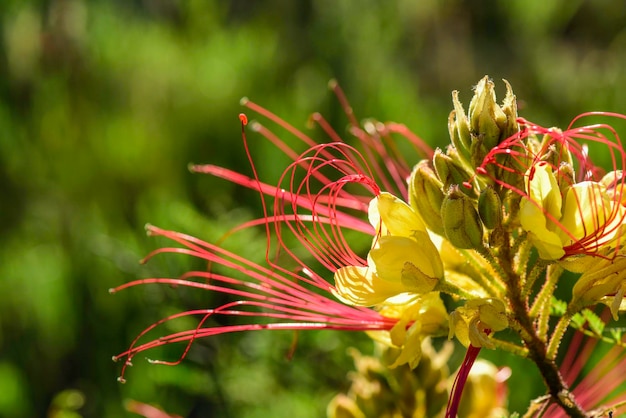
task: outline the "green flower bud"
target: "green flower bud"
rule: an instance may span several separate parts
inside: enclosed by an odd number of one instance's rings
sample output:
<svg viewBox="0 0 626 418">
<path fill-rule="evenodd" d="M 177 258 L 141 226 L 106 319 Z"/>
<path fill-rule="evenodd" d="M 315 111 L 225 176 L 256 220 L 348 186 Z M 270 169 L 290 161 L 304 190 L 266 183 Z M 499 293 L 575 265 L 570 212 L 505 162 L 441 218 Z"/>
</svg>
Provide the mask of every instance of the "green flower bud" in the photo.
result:
<svg viewBox="0 0 626 418">
<path fill-rule="evenodd" d="M 448 126 L 451 142 L 458 151 L 461 156 L 466 162 L 470 162 L 470 149 L 471 139 L 469 122 L 461 103 L 458 98 L 459 91 L 453 91 L 452 94 L 454 109 L 449 115 Z"/>
<path fill-rule="evenodd" d="M 434 154 L 433 159 L 435 170 L 439 178 L 443 183 L 444 190 L 448 189 L 453 185 L 460 185 L 469 181 L 471 176 L 462 166 L 458 158 L 458 155 L 454 149 L 449 149 L 452 153 L 452 155 L 445 154 L 439 149 L 437 149 Z M 474 190 L 470 188 L 464 188 L 464 193 L 473 197 L 475 194 Z M 454 156 L 458 159 L 456 161 L 452 156 Z"/>
<path fill-rule="evenodd" d="M 472 200 L 461 192 L 458 186 L 452 186 L 449 191 L 443 202 L 441 213 L 445 235 L 447 238 L 455 247 L 465 249 L 475 249 L 483 247 L 483 227 L 478 213 L 474 207 Z"/>
<path fill-rule="evenodd" d="M 496 102 L 496 97 L 494 88 L 494 84 L 486 75 L 478 84 L 475 90 L 475 94 L 470 103 L 469 108 L 469 112 L 470 130 L 473 135 L 482 139 L 485 148 L 490 149 L 496 146 L 499 142 L 502 129 L 507 123 L 507 116 L 502 109 Z"/>
<path fill-rule="evenodd" d="M 517 121 L 518 116 L 517 109 L 516 97 L 513 93 L 511 86 L 508 81 L 503 79 L 506 86 L 506 94 L 503 101 L 502 110 L 506 117 L 506 123 L 501 127 L 502 131 L 500 137 L 500 142 L 514 135 L 519 132 L 519 125 Z"/>
<path fill-rule="evenodd" d="M 481 192 L 478 201 L 478 212 L 483 223 L 488 229 L 493 229 L 501 225 L 502 219 L 502 202 L 497 192 L 491 187 L 486 187 Z"/>
<path fill-rule="evenodd" d="M 423 160 L 416 165 L 409 179 L 409 202 L 411 206 L 420 216 L 430 230 L 439 235 L 444 235 L 443 224 L 441 218 L 441 208 L 444 198 L 442 182 L 438 179 L 435 173 L 430 166 L 428 160 Z"/>
</svg>

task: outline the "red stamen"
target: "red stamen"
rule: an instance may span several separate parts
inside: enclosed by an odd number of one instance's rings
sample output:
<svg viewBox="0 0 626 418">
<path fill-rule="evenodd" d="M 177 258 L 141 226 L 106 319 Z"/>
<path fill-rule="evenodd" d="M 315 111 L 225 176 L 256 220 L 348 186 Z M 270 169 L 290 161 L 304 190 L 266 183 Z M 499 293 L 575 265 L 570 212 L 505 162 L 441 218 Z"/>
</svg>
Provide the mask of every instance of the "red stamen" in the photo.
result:
<svg viewBox="0 0 626 418">
<path fill-rule="evenodd" d="M 505 181 L 497 174 L 498 170 L 516 174 L 523 178 L 528 170 L 527 181 L 532 181 L 536 165 L 549 163 L 543 159 L 557 148 L 563 153 L 568 152 L 573 156 L 578 182 L 590 180 L 599 181 L 605 171 L 593 164 L 590 159 L 587 144 L 579 141 L 602 145 L 608 149 L 614 171 L 626 169 L 626 152 L 615 129 L 608 124 L 597 124 L 574 128 L 574 124 L 588 116 L 606 116 L 626 120 L 626 116 L 614 113 L 592 112 L 577 116 L 563 132 L 553 128 L 547 129 L 521 118 L 518 119 L 522 130 L 499 144 L 490 151 L 476 170 L 479 174 L 488 176 L 497 184 L 525 198 L 530 198 L 525 191 Z M 564 245 L 565 256 L 579 254 L 596 255 L 614 235 L 619 224 L 623 222 L 620 206 L 625 180 L 622 175 L 616 182 L 615 189 L 619 196 L 614 196 L 612 206 L 608 208 L 604 206 L 604 200 L 595 198 L 590 202 L 577 201 L 578 209 L 580 213 L 591 205 L 592 218 L 597 220 L 590 231 L 587 223 L 583 224 L 584 232 L 582 237 L 575 236 L 557 219 L 552 214 L 545 212 L 545 217 L 571 238 L 571 243 Z M 542 149 L 537 152 L 526 146 L 525 141 L 531 136 L 546 136 Z M 559 165 L 552 165 L 552 169 L 559 181 L 570 181 Z M 532 203 L 541 208 L 541 204 L 529 199 Z M 562 160 L 565 156 L 556 156 L 556 161 Z M 490 166 L 496 170 L 488 170 Z"/>
<path fill-rule="evenodd" d="M 467 350 L 465 357 L 454 381 L 450 397 L 449 398 L 445 418 L 456 418 L 458 409 L 462 398 L 463 390 L 472 367 L 482 347 L 475 347 L 470 344 Z"/>
<path fill-rule="evenodd" d="M 332 286 L 321 277 L 308 270 L 304 276 L 286 270 L 276 271 L 261 266 L 222 248 L 186 235 L 149 226 L 149 232 L 153 235 L 161 235 L 182 244 L 182 248 L 162 248 L 154 251 L 146 257 L 146 261 L 159 254 L 166 253 L 186 254 L 234 270 L 245 276 L 244 280 L 211 272 L 195 271 L 186 273 L 179 278 L 153 278 L 137 280 L 117 287 L 112 292 L 139 285 L 152 284 L 161 284 L 191 287 L 236 296 L 239 300 L 225 304 L 215 309 L 200 309 L 178 313 L 156 322 L 141 332 L 126 351 L 118 355 L 116 359 L 127 358 L 122 370 L 122 377 L 131 359 L 140 352 L 174 342 L 187 342 L 186 346 L 178 361 L 152 361 L 156 363 L 170 365 L 177 364 L 185 358 L 194 339 L 230 332 L 267 329 L 271 330 L 286 329 L 295 330 L 299 329 L 390 330 L 397 320 L 383 317 L 373 310 L 345 305 L 329 298 Z M 201 315 L 201 320 L 195 329 L 171 334 L 140 345 L 138 341 L 150 331 L 173 318 Z M 290 321 L 286 323 L 252 323 L 228 326 L 205 326 L 206 321 L 213 315 L 220 315 L 285 320 Z M 326 295 L 318 293 L 304 286 L 305 283 L 324 291 Z"/>
</svg>

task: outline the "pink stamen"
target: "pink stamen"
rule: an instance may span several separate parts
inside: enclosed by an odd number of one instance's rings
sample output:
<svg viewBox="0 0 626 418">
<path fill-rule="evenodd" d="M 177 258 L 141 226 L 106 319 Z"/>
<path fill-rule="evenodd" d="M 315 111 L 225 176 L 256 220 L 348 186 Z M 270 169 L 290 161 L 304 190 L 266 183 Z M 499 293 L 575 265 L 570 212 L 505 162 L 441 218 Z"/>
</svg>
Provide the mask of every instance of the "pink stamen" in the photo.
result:
<svg viewBox="0 0 626 418">
<path fill-rule="evenodd" d="M 463 390 L 472 367 L 482 347 L 476 347 L 470 344 L 468 348 L 464 359 L 455 378 L 446 410 L 445 418 L 456 418 L 458 409 L 462 398 Z"/>
<path fill-rule="evenodd" d="M 266 329 L 270 330 L 327 329 L 363 331 L 368 330 L 390 330 L 397 320 L 383 317 L 371 309 L 348 306 L 328 298 L 332 287 L 326 280 L 310 271 L 304 276 L 285 270 L 278 272 L 259 265 L 217 246 L 186 235 L 149 226 L 149 234 L 163 236 L 180 243 L 183 247 L 162 248 L 154 251 L 146 257 L 145 262 L 158 254 L 167 253 L 187 254 L 234 270 L 246 276 L 244 280 L 211 272 L 197 271 L 185 273 L 180 278 L 153 278 L 137 280 L 120 286 L 110 291 L 115 292 L 134 286 L 149 284 L 162 284 L 191 287 L 231 295 L 241 299 L 223 305 L 217 308 L 192 310 L 172 315 L 149 326 L 136 337 L 129 348 L 115 358 L 126 360 L 122 368 L 122 378 L 129 363 L 135 355 L 146 350 L 174 342 L 188 342 L 181 356 L 177 361 L 152 361 L 156 363 L 171 365 L 179 363 L 185 358 L 194 339 L 231 332 Z M 139 340 L 149 332 L 165 322 L 178 318 L 201 315 L 202 319 L 195 329 L 171 334 L 143 344 L 138 344 Z M 251 323 L 227 326 L 203 326 L 212 315 L 220 315 L 291 321 L 286 323 Z M 326 292 L 328 297 L 302 285 L 307 284 Z"/>
<path fill-rule="evenodd" d="M 150 235 L 167 237 L 181 246 L 156 249 L 145 258 L 144 263 L 159 254 L 174 253 L 198 258 L 207 262 L 209 271 L 190 271 L 176 278 L 152 278 L 137 280 L 111 289 L 112 293 L 138 285 L 161 285 L 182 286 L 219 293 L 236 299 L 215 308 L 190 310 L 171 315 L 152 324 L 139 334 L 127 349 L 115 358 L 124 360 L 121 379 L 134 356 L 141 352 L 170 343 L 187 343 L 182 353 L 176 361 L 152 360 L 153 363 L 172 365 L 180 363 L 187 355 L 195 339 L 226 333 L 253 330 L 281 330 L 326 329 L 361 331 L 374 330 L 389 330 L 397 323 L 397 319 L 384 317 L 373 309 L 344 305 L 330 296 L 335 289 L 325 278 L 313 271 L 294 252 L 286 234 L 291 234 L 330 272 L 347 265 L 366 266 L 366 261 L 352 250 L 343 232 L 346 228 L 373 236 L 376 230 L 364 219 L 370 199 L 380 193 L 368 157 L 374 152 L 374 170 L 376 177 L 390 185 L 398 183 L 397 190 L 405 190 L 405 177 L 410 173 L 408 164 L 394 162 L 394 157 L 399 154 L 390 144 L 384 145 L 386 131 L 381 124 L 372 136 L 363 130 L 361 141 L 366 156 L 343 141 L 320 115 L 313 118 L 334 142 L 319 144 L 272 113 L 245 98 L 242 103 L 249 109 L 258 113 L 285 129 L 310 148 L 299 154 L 270 130 L 256 121 L 250 126 L 293 161 L 281 176 L 276 187 L 261 181 L 246 138 L 247 114 L 240 114 L 243 144 L 253 173 L 251 177 L 224 168 L 211 165 L 191 165 L 190 170 L 217 176 L 257 191 L 262 203 L 264 217 L 246 222 L 230 231 L 226 236 L 247 227 L 264 226 L 267 240 L 265 259 L 267 268 L 226 250 L 218 245 L 205 242 L 191 236 L 150 226 L 146 227 Z M 153 330 L 168 321 L 197 315 L 200 319 L 196 328 L 170 334 L 151 341 L 140 342 Z M 216 316 L 247 318 L 243 325 L 216 325 L 210 320 Z M 334 90 L 355 130 L 356 119 L 340 89 L 335 84 Z M 287 254 L 297 267 L 288 269 L 276 261 L 279 254 Z M 238 273 L 233 276 L 210 271 L 214 264 Z M 404 135 L 417 143 L 405 130 Z M 379 165 L 377 158 L 382 158 L 383 166 Z"/>
</svg>

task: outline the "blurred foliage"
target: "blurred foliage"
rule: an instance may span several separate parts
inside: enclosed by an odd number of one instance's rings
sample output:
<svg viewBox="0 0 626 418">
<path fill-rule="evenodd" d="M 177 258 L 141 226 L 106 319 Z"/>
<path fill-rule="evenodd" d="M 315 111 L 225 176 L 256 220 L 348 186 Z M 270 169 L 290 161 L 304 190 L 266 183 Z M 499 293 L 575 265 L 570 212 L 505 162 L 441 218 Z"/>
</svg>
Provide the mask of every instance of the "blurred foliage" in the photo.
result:
<svg viewBox="0 0 626 418">
<path fill-rule="evenodd" d="M 152 366 L 138 359 L 124 386 L 115 381 L 120 368 L 109 359 L 124 349 L 141 329 L 179 308 L 214 304 L 213 295 L 145 286 L 110 296 L 106 289 L 138 277 L 170 274 L 184 269 L 186 260 L 168 257 L 143 267 L 136 261 L 163 243 L 145 238 L 142 227 L 147 222 L 216 240 L 233 225 L 260 213 L 256 196 L 217 179 L 189 174 L 188 162 L 209 162 L 249 173 L 239 134 L 239 98 L 246 95 L 302 128 L 309 113 L 320 110 L 341 132 L 346 122 L 337 103 L 325 89 L 328 79 L 337 77 L 359 116 L 403 122 L 433 145 L 446 139 L 451 90 L 460 89 L 462 99 L 469 101 L 471 85 L 485 74 L 510 80 L 522 104 L 521 115 L 543 124 L 564 126 L 578 113 L 589 110 L 626 111 L 626 28 L 626 4 L 620 0 L 522 0 L 474 2 L 456 0 L 266 1 L 172 0 L 7 0 L 0 3 L 1 46 L 0 67 L 0 417 L 52 416 L 116 417 L 133 414 L 123 412 L 124 400 L 131 399 L 163 406 L 168 411 L 190 417 L 319 417 L 338 389 L 346 389 L 345 373 L 353 365 L 344 348 L 350 345 L 368 347 L 367 337 L 326 332 L 301 333 L 294 360 L 286 360 L 295 335 L 288 333 L 229 335 L 196 343 L 187 360 L 177 367 Z M 536 376 L 512 376 L 511 410 L 523 409 L 541 387 Z M 230 247 L 253 259 L 263 259 L 263 236 L 250 231 L 228 240 Z M 281 160 L 269 144 L 253 142 L 259 170 L 278 176 Z M 183 347 L 165 347 L 153 355 L 176 359 Z M 510 364 L 510 357 L 494 352 L 497 364 Z"/>
</svg>

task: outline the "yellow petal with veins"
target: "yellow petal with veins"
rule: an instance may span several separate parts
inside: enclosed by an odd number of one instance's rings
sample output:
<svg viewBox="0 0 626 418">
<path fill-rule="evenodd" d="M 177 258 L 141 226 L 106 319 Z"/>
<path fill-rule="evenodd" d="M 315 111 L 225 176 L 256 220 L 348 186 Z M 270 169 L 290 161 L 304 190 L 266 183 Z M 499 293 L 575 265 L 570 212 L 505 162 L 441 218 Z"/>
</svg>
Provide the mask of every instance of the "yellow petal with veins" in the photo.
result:
<svg viewBox="0 0 626 418">
<path fill-rule="evenodd" d="M 395 283 L 383 280 L 368 267 L 347 266 L 339 269 L 334 273 L 335 284 L 334 295 L 343 302 L 350 305 L 371 306 L 382 303 L 387 299 L 400 293 L 405 292 L 405 288 L 400 281 Z"/>
<path fill-rule="evenodd" d="M 369 220 L 376 229 L 381 223 L 383 227 L 380 234 L 384 235 L 389 234 L 395 236 L 401 236 L 408 237 L 416 231 L 426 232 L 426 228 L 423 222 L 410 206 L 405 202 L 389 193 L 383 192 L 370 203 Z"/>
</svg>

